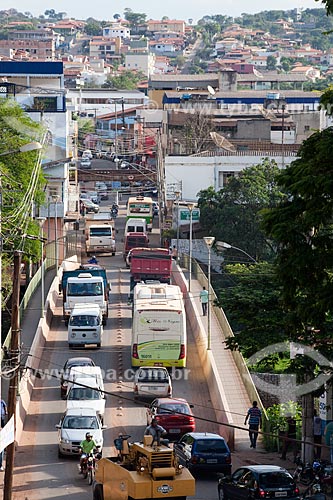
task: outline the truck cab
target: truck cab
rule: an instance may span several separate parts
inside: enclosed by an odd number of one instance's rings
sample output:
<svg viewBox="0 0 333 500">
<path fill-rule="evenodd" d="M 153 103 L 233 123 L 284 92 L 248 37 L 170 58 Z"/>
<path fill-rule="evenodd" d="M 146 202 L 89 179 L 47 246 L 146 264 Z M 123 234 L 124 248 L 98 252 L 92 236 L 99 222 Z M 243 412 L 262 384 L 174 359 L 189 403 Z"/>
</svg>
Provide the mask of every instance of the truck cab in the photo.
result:
<svg viewBox="0 0 333 500">
<path fill-rule="evenodd" d="M 100 348 L 103 334 L 103 319 L 101 310 L 99 304 L 89 303 L 81 303 L 75 305 L 70 316 L 68 326 L 68 344 L 70 349 L 76 346 L 96 345 L 97 348 Z"/>
<path fill-rule="evenodd" d="M 138 232 L 140 233 L 134 232 L 130 232 L 126 234 L 125 238 L 123 255 L 125 262 L 128 254 L 131 249 L 138 247 L 148 247 L 149 243 L 149 241 L 148 237 L 146 233 Z"/>
</svg>

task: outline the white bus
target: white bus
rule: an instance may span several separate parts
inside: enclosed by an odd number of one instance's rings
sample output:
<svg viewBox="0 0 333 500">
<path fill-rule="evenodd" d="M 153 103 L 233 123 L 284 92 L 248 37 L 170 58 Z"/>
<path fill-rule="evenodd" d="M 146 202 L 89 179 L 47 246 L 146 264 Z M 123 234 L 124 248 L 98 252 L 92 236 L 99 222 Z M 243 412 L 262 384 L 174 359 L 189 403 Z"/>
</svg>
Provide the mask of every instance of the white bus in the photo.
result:
<svg viewBox="0 0 333 500">
<path fill-rule="evenodd" d="M 144 366 L 154 366 L 177 367 L 182 368 L 186 366 L 187 339 L 186 334 L 186 320 L 182 292 L 178 286 L 166 284 L 145 284 L 137 283 L 134 289 L 131 354 L 133 367 Z"/>
<path fill-rule="evenodd" d="M 152 230 L 153 212 L 153 201 L 151 197 L 136 196 L 138 197 L 131 197 L 128 199 L 127 210 L 127 221 L 131 218 L 136 218 L 145 219 L 147 225 L 147 229 L 151 231 Z"/>
</svg>

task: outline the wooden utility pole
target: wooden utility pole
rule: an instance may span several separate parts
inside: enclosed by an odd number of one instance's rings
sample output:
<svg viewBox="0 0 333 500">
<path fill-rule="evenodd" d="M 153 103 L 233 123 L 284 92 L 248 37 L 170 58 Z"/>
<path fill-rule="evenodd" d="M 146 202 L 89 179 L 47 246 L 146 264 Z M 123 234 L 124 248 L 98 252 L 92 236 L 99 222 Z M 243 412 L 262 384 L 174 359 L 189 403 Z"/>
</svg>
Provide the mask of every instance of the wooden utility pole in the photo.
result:
<svg viewBox="0 0 333 500">
<path fill-rule="evenodd" d="M 14 369 L 12 379 L 11 377 L 8 393 L 8 421 L 14 414 L 14 432 L 16 432 L 16 421 L 15 416 L 19 369 L 20 363 L 20 354 L 19 350 L 20 342 L 20 317 L 19 312 L 20 290 L 20 280 L 21 258 L 22 252 L 18 251 L 14 251 L 14 268 L 13 281 L 12 304 L 11 331 L 11 338 L 9 355 L 12 361 L 11 367 Z M 6 465 L 4 481 L 3 500 L 12 500 L 13 470 L 14 472 L 15 440 L 7 447 L 6 461 Z"/>
</svg>

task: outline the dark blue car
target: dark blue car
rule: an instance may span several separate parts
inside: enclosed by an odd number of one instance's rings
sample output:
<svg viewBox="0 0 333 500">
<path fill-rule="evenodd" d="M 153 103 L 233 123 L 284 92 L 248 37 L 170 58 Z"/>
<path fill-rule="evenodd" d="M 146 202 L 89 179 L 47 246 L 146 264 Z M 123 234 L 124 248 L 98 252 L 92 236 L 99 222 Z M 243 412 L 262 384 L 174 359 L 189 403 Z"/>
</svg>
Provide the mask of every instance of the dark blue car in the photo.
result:
<svg viewBox="0 0 333 500">
<path fill-rule="evenodd" d="M 220 472 L 227 474 L 231 474 L 231 454 L 228 446 L 223 437 L 214 433 L 209 433 L 191 432 L 182 436 L 180 440 L 174 444 L 175 451 L 180 463 L 188 468 L 191 472 L 196 473 L 200 471 L 211 472 Z"/>
</svg>

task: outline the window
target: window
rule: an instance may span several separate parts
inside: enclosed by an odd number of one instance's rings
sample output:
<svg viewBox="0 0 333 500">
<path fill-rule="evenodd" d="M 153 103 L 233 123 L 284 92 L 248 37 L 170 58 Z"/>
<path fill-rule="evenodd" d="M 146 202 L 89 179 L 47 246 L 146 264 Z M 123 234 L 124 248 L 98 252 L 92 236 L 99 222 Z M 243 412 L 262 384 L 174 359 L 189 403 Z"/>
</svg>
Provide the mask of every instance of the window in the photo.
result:
<svg viewBox="0 0 333 500">
<path fill-rule="evenodd" d="M 227 185 L 230 179 L 231 178 L 236 176 L 237 175 L 236 172 L 230 171 L 219 171 L 219 180 L 218 187 L 221 188 L 222 188 Z"/>
<path fill-rule="evenodd" d="M 304 130 L 305 132 L 310 130 L 310 126 L 309 125 L 305 125 L 304 128 Z"/>
</svg>

